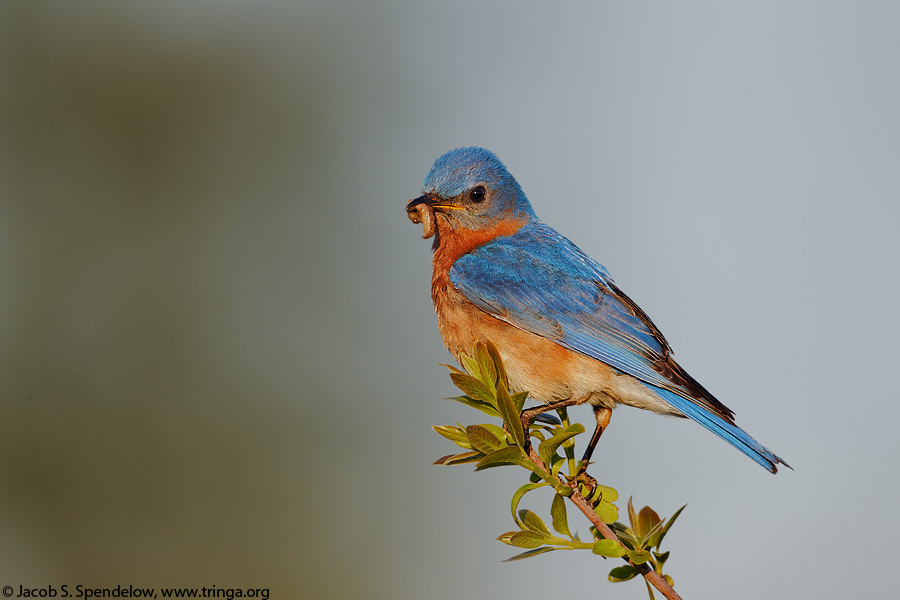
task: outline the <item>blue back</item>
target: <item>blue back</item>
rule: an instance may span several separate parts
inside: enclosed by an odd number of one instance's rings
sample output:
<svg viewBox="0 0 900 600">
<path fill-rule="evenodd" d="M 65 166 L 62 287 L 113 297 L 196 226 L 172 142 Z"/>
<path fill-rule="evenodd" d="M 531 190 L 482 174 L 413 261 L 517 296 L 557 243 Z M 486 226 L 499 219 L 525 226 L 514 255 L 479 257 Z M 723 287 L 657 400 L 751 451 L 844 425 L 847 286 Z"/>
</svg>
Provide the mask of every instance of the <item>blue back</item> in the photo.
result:
<svg viewBox="0 0 900 600">
<path fill-rule="evenodd" d="M 669 346 L 658 330 L 642 313 L 634 315 L 634 303 L 623 298 L 606 269 L 583 252 L 570 241 L 545 224 L 535 219 L 530 221 L 514 235 L 496 238 L 457 260 L 450 271 L 451 282 L 470 300 L 481 309 L 522 329 L 553 340 L 568 348 L 602 361 L 645 382 L 662 387 L 673 387 L 672 382 L 651 367 L 653 362 L 669 352 Z"/>
</svg>

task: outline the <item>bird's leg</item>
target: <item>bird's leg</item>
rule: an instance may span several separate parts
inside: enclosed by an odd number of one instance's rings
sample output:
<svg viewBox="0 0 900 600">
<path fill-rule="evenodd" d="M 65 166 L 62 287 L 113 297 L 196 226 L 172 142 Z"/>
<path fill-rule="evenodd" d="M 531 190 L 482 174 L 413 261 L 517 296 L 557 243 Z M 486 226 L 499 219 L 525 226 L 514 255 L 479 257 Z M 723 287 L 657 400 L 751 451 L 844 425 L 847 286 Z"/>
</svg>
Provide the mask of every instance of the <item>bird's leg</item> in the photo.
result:
<svg viewBox="0 0 900 600">
<path fill-rule="evenodd" d="M 523 411 L 521 415 L 522 423 L 526 438 L 524 450 L 528 454 L 530 447 L 530 437 L 529 433 L 530 429 L 531 421 L 541 414 L 574 405 L 579 405 L 587 401 L 590 396 L 586 396 L 582 398 L 571 398 L 539 406 Z"/>
<path fill-rule="evenodd" d="M 582 457 L 575 475 L 568 480 L 573 484 L 580 483 L 586 485 L 589 490 L 587 494 L 582 494 L 587 498 L 593 496 L 593 492 L 596 487 L 596 480 L 586 472 L 587 468 L 590 463 L 590 459 L 597 444 L 603 432 L 610 422 L 612 409 L 601 406 L 593 406 L 596 423 L 595 429 Z"/>
<path fill-rule="evenodd" d="M 612 409 L 601 406 L 593 406 L 594 414 L 596 422 L 596 426 L 589 443 L 586 448 L 580 463 L 579 473 L 583 473 L 586 469 L 589 463 L 594 450 L 603 432 L 610 422 Z"/>
</svg>

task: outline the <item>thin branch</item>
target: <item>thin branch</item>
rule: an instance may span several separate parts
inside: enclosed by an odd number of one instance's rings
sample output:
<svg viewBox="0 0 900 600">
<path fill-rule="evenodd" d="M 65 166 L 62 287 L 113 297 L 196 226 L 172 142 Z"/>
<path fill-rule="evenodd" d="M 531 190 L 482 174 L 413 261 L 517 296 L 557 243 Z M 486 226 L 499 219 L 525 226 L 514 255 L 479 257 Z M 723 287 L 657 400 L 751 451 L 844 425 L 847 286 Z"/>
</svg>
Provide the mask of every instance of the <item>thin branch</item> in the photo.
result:
<svg viewBox="0 0 900 600">
<path fill-rule="evenodd" d="M 584 499 L 576 487 L 569 498 L 596 528 L 605 539 L 614 540 L 624 548 L 628 550 L 608 525 L 602 520 L 588 501 Z M 622 557 L 631 565 L 668 600 L 683 600 L 679 595 L 660 574 L 653 570 L 646 564 L 635 564 L 626 557 Z M 534 463 L 542 468 L 547 468 L 532 447 L 529 457 Z M 566 483 L 561 477 L 561 482 Z"/>
</svg>

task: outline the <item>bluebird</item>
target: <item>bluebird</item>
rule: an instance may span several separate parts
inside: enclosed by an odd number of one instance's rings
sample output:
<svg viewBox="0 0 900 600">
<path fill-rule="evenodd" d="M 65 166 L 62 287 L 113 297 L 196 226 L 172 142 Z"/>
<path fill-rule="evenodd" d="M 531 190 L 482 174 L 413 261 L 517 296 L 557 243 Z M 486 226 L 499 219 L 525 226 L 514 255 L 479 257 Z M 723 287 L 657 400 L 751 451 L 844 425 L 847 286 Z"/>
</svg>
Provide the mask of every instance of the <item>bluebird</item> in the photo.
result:
<svg viewBox="0 0 900 600">
<path fill-rule="evenodd" d="M 511 391 L 527 391 L 544 405 L 522 414 L 526 420 L 548 410 L 587 403 L 593 407 L 596 427 L 582 462 L 585 466 L 616 405 L 622 404 L 663 414 L 692 419 L 733 446 L 774 474 L 778 464 L 790 466 L 736 425 L 733 413 L 674 361 L 669 343 L 643 310 L 617 287 L 606 268 L 581 251 L 575 244 L 538 219 L 518 182 L 493 153 L 479 147 L 455 149 L 438 158 L 425 179 L 423 195 L 408 202 L 406 209 L 413 222 L 422 222 L 425 238 L 434 237 L 431 294 L 443 343 L 457 360 L 478 341 L 494 343 L 506 367 Z"/>
</svg>

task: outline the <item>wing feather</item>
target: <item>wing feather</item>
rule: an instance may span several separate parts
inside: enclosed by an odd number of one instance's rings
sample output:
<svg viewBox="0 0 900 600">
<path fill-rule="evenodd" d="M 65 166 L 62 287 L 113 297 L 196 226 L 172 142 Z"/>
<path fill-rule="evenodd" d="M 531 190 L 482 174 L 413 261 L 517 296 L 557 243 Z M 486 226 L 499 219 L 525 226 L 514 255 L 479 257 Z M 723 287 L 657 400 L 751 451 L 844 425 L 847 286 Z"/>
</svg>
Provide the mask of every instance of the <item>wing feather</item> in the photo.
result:
<svg viewBox="0 0 900 600">
<path fill-rule="evenodd" d="M 570 241 L 539 221 L 532 221 L 512 236 L 497 238 L 465 255 L 455 262 L 450 271 L 450 279 L 454 286 L 479 308 L 519 328 L 552 340 L 567 348 L 601 361 L 646 383 L 670 391 L 733 424 L 733 412 L 715 398 L 672 359 L 670 346 L 663 335 L 642 309 L 616 286 L 605 268 L 585 254 Z"/>
</svg>

